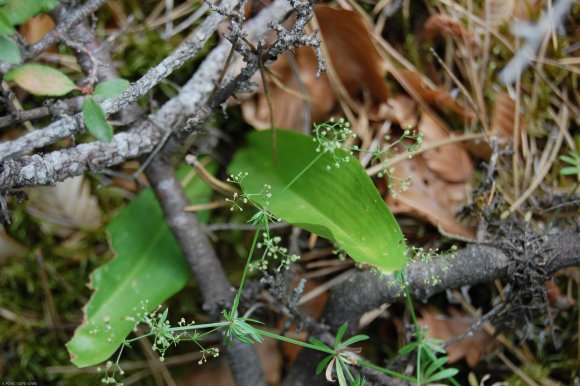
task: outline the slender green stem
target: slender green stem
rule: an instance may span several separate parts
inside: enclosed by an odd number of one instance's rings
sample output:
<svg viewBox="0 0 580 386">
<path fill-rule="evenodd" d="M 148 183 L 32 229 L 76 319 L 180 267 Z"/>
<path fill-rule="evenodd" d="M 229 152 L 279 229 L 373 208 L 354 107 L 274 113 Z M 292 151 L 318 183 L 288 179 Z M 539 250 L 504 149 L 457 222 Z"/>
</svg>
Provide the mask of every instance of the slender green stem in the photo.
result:
<svg viewBox="0 0 580 386">
<path fill-rule="evenodd" d="M 383 373 L 392 377 L 408 381 L 409 382 L 416 382 L 416 378 L 399 373 L 379 366 L 365 360 L 358 359 L 356 363 L 364 367 Z"/>
<path fill-rule="evenodd" d="M 188 326 L 173 327 L 168 330 L 172 332 L 185 331 L 212 328 L 217 328 L 226 326 L 230 324 L 230 322 L 216 322 L 214 323 L 202 324 L 196 325 L 196 324 Z"/>
<path fill-rule="evenodd" d="M 237 310 L 242 291 L 250 264 L 259 235 L 262 230 L 261 228 L 258 228 L 255 233 L 255 235 L 252 244 L 244 269 L 239 288 L 235 297 L 234 302 L 232 308 L 232 315 L 236 314 Z"/>
<path fill-rule="evenodd" d="M 448 380 L 455 386 L 461 386 L 459 382 L 453 377 L 448 378 Z"/>
<path fill-rule="evenodd" d="M 293 344 L 303 347 L 327 353 L 328 354 L 336 354 L 334 350 L 330 348 L 315 345 L 297 340 L 263 330 L 259 329 L 256 329 L 259 334 L 266 337 Z"/>
<path fill-rule="evenodd" d="M 417 384 L 420 386 L 421 386 L 422 383 L 421 378 L 421 347 L 422 349 L 421 343 L 423 342 L 421 342 L 418 350 L 417 351 L 417 371 L 416 369 L 417 377 Z"/>
<path fill-rule="evenodd" d="M 287 190 L 301 177 L 325 154 L 326 153 L 320 152 L 312 161 L 293 178 L 280 192 L 278 192 L 276 196 L 272 201 L 273 202 L 278 198 Z"/>
</svg>

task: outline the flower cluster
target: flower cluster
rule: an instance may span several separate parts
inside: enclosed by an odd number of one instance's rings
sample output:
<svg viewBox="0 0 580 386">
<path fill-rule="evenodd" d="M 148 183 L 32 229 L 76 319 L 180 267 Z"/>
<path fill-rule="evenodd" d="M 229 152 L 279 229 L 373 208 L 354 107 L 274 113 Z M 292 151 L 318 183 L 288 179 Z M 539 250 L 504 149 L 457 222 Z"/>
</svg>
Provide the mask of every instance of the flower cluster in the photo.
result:
<svg viewBox="0 0 580 386">
<path fill-rule="evenodd" d="M 339 168 L 342 162 L 350 162 L 350 157 L 352 154 L 351 148 L 349 142 L 356 137 L 350 127 L 350 123 L 343 118 L 335 121 L 332 117 L 330 121 L 314 125 L 314 136 L 313 140 L 318 143 L 316 150 L 318 152 L 328 153 L 332 154 L 334 161 L 333 165 L 328 165 L 326 169 L 330 170 L 333 166 Z"/>
<path fill-rule="evenodd" d="M 298 255 L 288 254 L 288 249 L 279 245 L 281 241 L 281 237 L 277 236 L 271 237 L 266 231 L 263 235 L 263 241 L 257 244 L 257 247 L 264 250 L 261 259 L 253 263 L 253 268 L 264 271 L 268 269 L 269 263 L 270 260 L 279 262 L 278 266 L 275 270 L 279 272 L 289 267 L 290 263 L 295 262 L 300 258 Z"/>
</svg>

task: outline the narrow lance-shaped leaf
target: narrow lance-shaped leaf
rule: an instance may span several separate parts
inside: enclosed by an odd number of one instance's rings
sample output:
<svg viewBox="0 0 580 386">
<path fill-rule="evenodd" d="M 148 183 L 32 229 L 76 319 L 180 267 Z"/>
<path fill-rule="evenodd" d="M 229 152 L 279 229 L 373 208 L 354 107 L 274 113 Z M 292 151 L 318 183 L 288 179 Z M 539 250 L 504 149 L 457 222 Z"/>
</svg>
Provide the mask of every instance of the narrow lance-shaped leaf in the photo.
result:
<svg viewBox="0 0 580 386">
<path fill-rule="evenodd" d="M 162 211 L 151 189 L 146 189 L 127 205 L 108 226 L 112 246 L 118 255 L 112 260 L 92 273 L 90 285 L 95 290 L 89 302 L 85 307 L 83 324 L 77 328 L 73 337 L 66 345 L 73 363 L 80 367 L 95 365 L 107 360 L 118 348 L 133 328 L 134 324 L 128 317 L 136 317 L 138 312 L 144 312 L 141 308 L 142 302 L 146 302 L 144 311 L 150 311 L 183 288 L 190 277 L 190 271 L 174 237 L 164 221 Z M 186 187 L 186 193 L 190 199 L 195 197 L 194 203 L 206 203 L 212 190 L 197 176 Z M 192 169 L 188 167 L 180 170 L 178 174 L 182 177 Z M 201 221 L 207 221 L 207 212 L 198 214 Z M 211 165 L 209 170 L 216 170 Z"/>
<path fill-rule="evenodd" d="M 271 131 L 254 132 L 248 136 L 248 146 L 237 154 L 231 164 L 229 169 L 231 174 L 249 173 L 240 183 L 245 193 L 256 193 L 261 191 L 266 183 L 271 185 L 272 196 L 267 207 L 273 214 L 292 224 L 334 241 L 354 259 L 361 263 L 367 263 L 388 272 L 400 269 L 405 261 L 405 243 L 399 226 L 372 182 L 362 167 L 354 157 L 349 156 L 349 162 L 343 162 L 340 166 L 329 171 L 327 166 L 336 163 L 330 152 L 322 155 L 316 152 L 316 145 L 311 137 L 284 130 L 277 130 L 276 139 L 276 157 L 273 158 Z M 254 196 L 255 202 L 260 205 L 267 205 L 263 197 Z M 339 156 L 344 157 L 347 152 L 342 152 Z M 302 175 L 288 186 L 300 174 Z"/>
<path fill-rule="evenodd" d="M 61 96 L 66 94 L 75 89 L 76 85 L 65 74 L 58 70 L 44 65 L 36 64 L 24 64 L 14 69 L 5 75 L 5 79 L 15 81 L 18 86 L 33 94 L 43 96 Z"/>
<path fill-rule="evenodd" d="M 85 100 L 83 107 L 83 118 L 86 126 L 90 133 L 94 135 L 99 140 L 103 142 L 111 142 L 113 134 L 113 127 L 107 122 L 107 118 L 105 113 L 99 104 L 90 97 Z"/>
</svg>

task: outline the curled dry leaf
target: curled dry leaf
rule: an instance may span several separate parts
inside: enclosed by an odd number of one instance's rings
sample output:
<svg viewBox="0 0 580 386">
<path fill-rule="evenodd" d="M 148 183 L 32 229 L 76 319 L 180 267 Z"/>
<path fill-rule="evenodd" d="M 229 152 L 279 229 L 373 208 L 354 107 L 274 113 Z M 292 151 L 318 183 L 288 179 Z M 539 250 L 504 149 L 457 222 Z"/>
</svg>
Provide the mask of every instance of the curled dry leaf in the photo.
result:
<svg viewBox="0 0 580 386">
<path fill-rule="evenodd" d="M 459 223 L 456 218 L 456 213 L 466 202 L 469 197 L 465 183 L 471 179 L 473 174 L 473 164 L 465 149 L 458 143 L 453 143 L 438 147 L 398 163 L 393 166 L 394 181 L 401 178 L 410 178 L 410 185 L 405 189 L 398 189 L 395 181 L 394 191 L 402 190 L 395 195 L 389 197 L 387 202 L 394 213 L 407 214 L 423 219 L 449 233 L 473 239 L 474 233 L 472 229 Z M 430 113 L 423 112 L 416 129 L 423 134 L 423 146 L 449 138 L 450 134 Z"/>
<path fill-rule="evenodd" d="M 463 25 L 459 20 L 451 16 L 443 14 L 433 14 L 428 19 L 424 27 L 424 36 L 428 39 L 432 39 L 439 34 L 443 34 L 452 38 L 458 42 L 467 45 L 476 46 L 473 36 Z"/>
<path fill-rule="evenodd" d="M 464 182 L 470 179 L 473 173 L 473 166 L 470 158 L 460 143 L 453 143 L 444 146 L 438 147 L 432 150 L 426 151 L 423 155 L 428 168 L 435 172 L 440 177 L 450 182 Z M 450 137 L 449 133 L 431 114 L 424 112 L 421 117 L 418 127 L 419 132 L 423 133 L 423 143 L 427 144 L 440 141 Z"/>
<path fill-rule="evenodd" d="M 421 98 L 430 105 L 436 107 L 445 112 L 451 112 L 465 119 L 474 119 L 476 116 L 474 112 L 470 107 L 464 106 L 453 98 L 449 91 L 443 88 L 439 87 L 432 89 L 423 84 L 421 79 L 421 75 L 413 71 L 404 69 L 400 69 L 399 72 L 405 83 L 403 87 L 411 88 L 410 93 L 415 94 Z"/>
<path fill-rule="evenodd" d="M 399 124 L 400 127 L 404 129 L 410 129 L 414 128 L 417 124 L 418 116 L 417 106 L 416 102 L 407 96 L 403 95 L 396 95 L 388 100 L 388 105 L 392 108 L 393 116 L 393 121 Z"/>
<path fill-rule="evenodd" d="M 400 192 L 394 198 L 391 194 L 386 201 L 394 214 L 408 214 L 425 220 L 449 233 L 462 236 L 470 239 L 474 237 L 474 230 L 460 224 L 456 219 L 456 213 L 460 206 L 466 202 L 467 198 L 465 183 L 452 183 L 445 180 L 429 169 L 423 156 L 416 156 L 411 159 L 393 165 L 393 174 L 397 177 L 402 178 L 411 177 L 411 183 L 407 190 Z"/>
<path fill-rule="evenodd" d="M 375 105 L 387 102 L 388 92 L 384 80 L 384 68 L 382 59 L 371 39 L 371 33 L 362 17 L 353 11 L 336 9 L 325 5 L 316 5 L 315 12 L 321 31 L 321 35 L 329 55 L 329 60 L 338 77 L 352 98 L 368 96 Z M 300 129 L 304 118 L 304 100 L 310 103 L 310 120 L 321 121 L 329 117 L 337 101 L 327 75 L 323 73 L 319 80 L 314 77 L 317 67 L 316 58 L 310 48 L 296 49 L 294 57 L 296 67 L 294 71 L 287 57 L 282 57 L 271 68 L 277 79 L 273 80 L 271 74 L 267 80 L 270 100 L 274 115 L 274 125 L 278 127 Z M 262 89 L 254 98 L 242 103 L 242 110 L 245 121 L 257 128 L 270 128 L 268 102 Z"/>
<path fill-rule="evenodd" d="M 421 310 L 422 318 L 417 321 L 420 325 L 428 327 L 427 337 L 439 339 L 446 341 L 460 335 L 476 321 L 472 318 L 466 316 L 456 309 L 452 308 L 449 309 L 450 316 L 439 313 L 434 307 L 427 307 Z M 450 364 L 465 358 L 468 365 L 473 368 L 477 365 L 482 355 L 490 351 L 493 346 L 490 341 L 490 336 L 481 329 L 478 329 L 470 336 L 450 346 L 446 349 Z"/>
<path fill-rule="evenodd" d="M 76 229 L 93 229 L 101 226 L 101 214 L 96 197 L 91 194 L 89 181 L 80 176 L 57 183 L 54 187 L 40 187 L 33 189 L 30 193 L 31 201 L 27 209 L 30 214 L 41 220 L 41 226 L 44 232 L 50 234 L 55 234 L 61 237 L 65 237 L 71 235 Z"/>
</svg>

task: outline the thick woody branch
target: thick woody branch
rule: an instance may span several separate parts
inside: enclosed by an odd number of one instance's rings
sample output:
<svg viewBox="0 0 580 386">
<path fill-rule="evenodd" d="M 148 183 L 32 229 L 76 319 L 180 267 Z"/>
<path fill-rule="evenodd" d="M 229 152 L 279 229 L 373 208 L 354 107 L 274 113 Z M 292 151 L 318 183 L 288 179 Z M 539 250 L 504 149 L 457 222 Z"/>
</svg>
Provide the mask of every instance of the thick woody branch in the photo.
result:
<svg viewBox="0 0 580 386">
<path fill-rule="evenodd" d="M 210 14 L 191 38 L 186 41 L 172 54 L 166 58 L 158 65 L 150 70 L 141 78 L 135 82 L 124 92 L 118 97 L 106 100 L 100 104 L 108 115 L 118 112 L 137 100 L 179 68 L 186 62 L 194 57 L 205 45 L 215 30 L 222 17 L 216 14 Z M 43 129 L 26 134 L 16 140 L 0 143 L 0 160 L 5 160 L 51 144 L 61 139 L 75 135 L 85 130 L 81 114 L 76 114 L 75 116 L 64 118 L 50 125 Z M 224 4 L 232 6 L 237 2 L 233 0 L 223 0 Z"/>
<path fill-rule="evenodd" d="M 205 232 L 194 213 L 183 211 L 189 203 L 171 162 L 163 157 L 159 156 L 154 159 L 147 169 L 147 175 L 163 209 L 165 220 L 179 244 L 199 286 L 203 299 L 203 307 L 214 319 L 218 319 L 222 310 L 227 308 L 231 305 L 235 293 L 228 280 L 209 240 Z M 265 386 L 260 365 L 260 361 L 253 347 L 236 341 L 231 348 L 227 350 L 228 359 L 233 375 L 238 386 Z"/>
<path fill-rule="evenodd" d="M 518 262 L 498 248 L 484 245 L 473 244 L 457 252 L 451 260 L 435 259 L 428 263 L 418 262 L 407 266 L 404 271 L 405 280 L 412 297 L 419 300 L 425 301 L 431 296 L 447 289 L 490 282 L 497 279 L 507 279 L 512 266 Z M 328 324 L 334 332 L 343 323 L 348 321 L 350 332 L 359 330 L 359 321 L 365 312 L 378 308 L 382 305 L 401 301 L 405 298 L 401 283 L 392 275 L 380 275 L 369 272 L 356 272 L 347 280 L 332 290 L 326 307 L 321 318 L 323 322 Z M 533 261 L 532 266 L 549 276 L 562 269 L 567 267 L 580 265 L 580 233 L 572 232 L 545 235 L 543 239 L 542 254 L 541 260 Z M 300 356 L 283 383 L 284 386 L 306 385 L 313 386 L 326 384 L 322 377 L 313 377 L 317 357 L 317 353 L 305 351 Z M 435 283 L 432 277 L 437 277 Z"/>
<path fill-rule="evenodd" d="M 11 189 L 51 184 L 90 171 L 97 171 L 110 166 L 120 164 L 126 160 L 152 151 L 165 135 L 184 123 L 185 119 L 196 114 L 214 90 L 231 47 L 230 42 L 224 41 L 209 54 L 192 78 L 182 87 L 179 94 L 166 103 L 151 117 L 128 131 L 114 135 L 112 142 L 108 144 L 94 142 L 42 155 L 25 156 L 0 163 L 0 192 Z M 245 27 L 249 37 L 253 39 L 263 34 L 272 20 L 280 20 L 292 9 L 285 0 L 278 0 L 247 23 Z M 13 141 L 0 144 L 0 157 L 7 152 L 14 154 L 29 150 L 33 145 L 30 141 L 54 142 L 58 138 L 44 139 L 52 133 L 58 137 L 62 133 L 60 129 L 51 130 L 54 124 L 29 137 L 32 133 Z M 82 122 L 80 115 L 61 119 L 57 124 L 69 133 L 76 133 Z M 21 149 L 18 152 L 13 146 Z"/>
<path fill-rule="evenodd" d="M 74 11 L 62 19 L 58 24 L 55 29 L 46 34 L 42 39 L 28 47 L 24 54 L 24 59 L 34 58 L 47 49 L 62 40 L 66 36 L 68 31 L 98 9 L 101 5 L 105 3 L 105 0 L 89 0 L 83 5 L 79 7 Z M 0 62 L 0 73 L 4 74 L 13 68 L 17 66 L 17 65 Z"/>
</svg>

